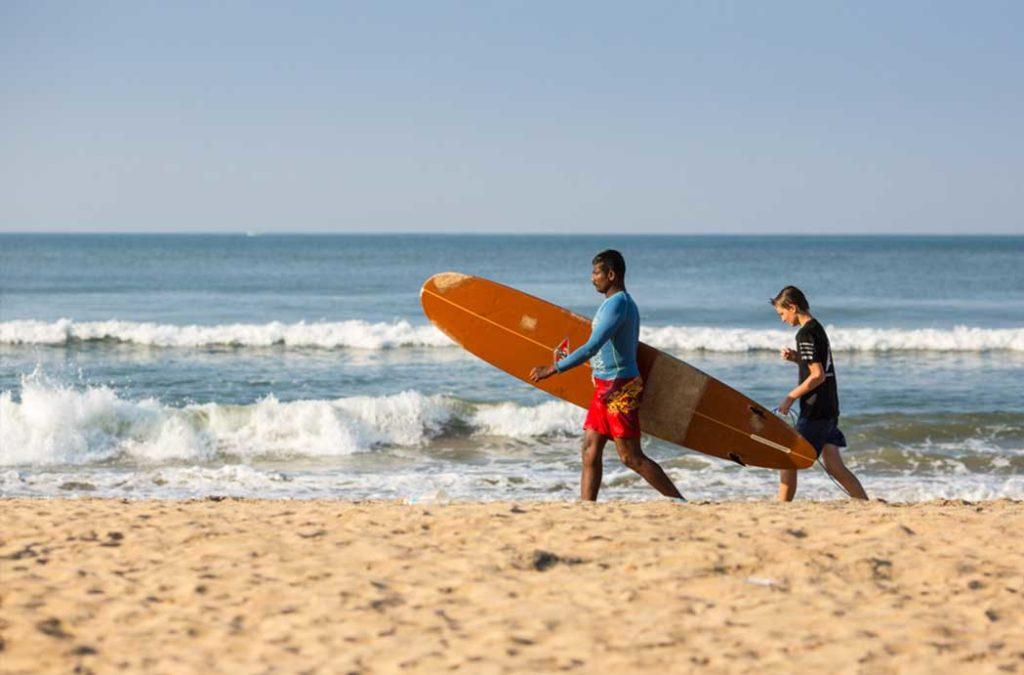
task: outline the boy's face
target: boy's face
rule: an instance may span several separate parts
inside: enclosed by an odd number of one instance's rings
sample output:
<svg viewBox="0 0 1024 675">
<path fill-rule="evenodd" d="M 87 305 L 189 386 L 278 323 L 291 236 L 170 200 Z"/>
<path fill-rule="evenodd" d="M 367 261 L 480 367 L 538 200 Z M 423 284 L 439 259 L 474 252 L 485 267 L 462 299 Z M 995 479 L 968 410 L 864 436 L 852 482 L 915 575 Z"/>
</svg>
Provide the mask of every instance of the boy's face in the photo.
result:
<svg viewBox="0 0 1024 675">
<path fill-rule="evenodd" d="M 774 306 L 776 311 L 782 322 L 783 322 L 791 326 L 795 326 L 799 325 L 797 308 L 794 306 L 787 307 L 780 304 Z"/>
<path fill-rule="evenodd" d="M 597 292 L 603 294 L 607 292 L 612 285 L 615 278 L 615 272 L 610 269 L 606 269 L 602 264 L 594 264 L 592 268 L 592 282 Z"/>
</svg>

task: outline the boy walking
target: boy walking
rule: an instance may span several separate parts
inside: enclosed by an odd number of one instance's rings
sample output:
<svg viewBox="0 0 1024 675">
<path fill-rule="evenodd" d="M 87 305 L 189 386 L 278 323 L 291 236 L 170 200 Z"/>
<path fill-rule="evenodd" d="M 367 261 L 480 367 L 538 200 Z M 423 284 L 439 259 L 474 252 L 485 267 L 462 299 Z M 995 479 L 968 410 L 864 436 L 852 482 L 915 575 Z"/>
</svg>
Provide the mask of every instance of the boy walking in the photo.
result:
<svg viewBox="0 0 1024 675">
<path fill-rule="evenodd" d="M 781 358 L 799 364 L 799 384 L 779 403 L 778 410 L 786 415 L 795 401 L 800 399 L 800 413 L 795 429 L 815 448 L 826 470 L 845 490 L 852 498 L 866 500 L 867 495 L 858 479 L 842 462 L 840 448 L 846 447 L 846 440 L 838 426 L 839 408 L 836 378 L 828 336 L 819 322 L 810 314 L 808 301 L 802 291 L 794 286 L 786 286 L 770 301 L 782 321 L 791 326 L 801 326 L 796 336 L 797 351 L 785 347 L 780 351 Z M 792 469 L 780 470 L 779 501 L 793 501 L 797 487 L 797 471 Z"/>
</svg>

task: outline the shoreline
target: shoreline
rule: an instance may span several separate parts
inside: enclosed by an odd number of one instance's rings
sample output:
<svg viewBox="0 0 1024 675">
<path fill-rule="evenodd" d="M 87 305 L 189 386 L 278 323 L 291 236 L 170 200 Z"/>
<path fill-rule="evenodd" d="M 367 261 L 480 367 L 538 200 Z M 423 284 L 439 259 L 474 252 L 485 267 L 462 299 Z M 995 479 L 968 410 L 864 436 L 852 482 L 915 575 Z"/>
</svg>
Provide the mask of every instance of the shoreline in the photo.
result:
<svg viewBox="0 0 1024 675">
<path fill-rule="evenodd" d="M 90 498 L 0 498 L 0 671 L 14 673 L 83 669 L 96 672 L 290 672 L 313 669 L 341 672 L 546 672 L 737 671 L 808 667 L 834 672 L 923 671 L 1021 672 L 1024 665 L 1024 502 L 1008 500 L 854 504 L 848 501 L 674 503 L 662 502 L 483 502 L 421 503 L 224 499 L 134 501 Z"/>
</svg>

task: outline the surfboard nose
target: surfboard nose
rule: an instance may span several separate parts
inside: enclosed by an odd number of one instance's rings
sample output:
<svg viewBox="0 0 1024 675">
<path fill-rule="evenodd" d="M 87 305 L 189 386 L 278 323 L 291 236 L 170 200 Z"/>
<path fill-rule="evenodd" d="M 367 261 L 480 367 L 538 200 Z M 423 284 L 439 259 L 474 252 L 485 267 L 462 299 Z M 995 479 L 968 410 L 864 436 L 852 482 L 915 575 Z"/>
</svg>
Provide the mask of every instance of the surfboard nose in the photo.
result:
<svg viewBox="0 0 1024 675">
<path fill-rule="evenodd" d="M 463 284 L 473 277 L 462 273 L 449 271 L 436 274 L 428 278 L 421 287 L 420 292 L 421 298 L 424 291 L 429 291 L 443 295 L 449 291 Z"/>
</svg>

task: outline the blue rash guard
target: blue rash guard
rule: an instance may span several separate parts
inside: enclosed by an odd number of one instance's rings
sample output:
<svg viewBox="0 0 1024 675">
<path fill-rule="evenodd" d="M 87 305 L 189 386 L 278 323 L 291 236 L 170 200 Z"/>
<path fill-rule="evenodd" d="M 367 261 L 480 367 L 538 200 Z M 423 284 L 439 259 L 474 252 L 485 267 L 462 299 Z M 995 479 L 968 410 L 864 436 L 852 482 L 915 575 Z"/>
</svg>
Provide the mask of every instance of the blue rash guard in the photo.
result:
<svg viewBox="0 0 1024 675">
<path fill-rule="evenodd" d="M 627 292 L 621 291 L 604 300 L 593 319 L 591 336 L 585 344 L 555 364 L 556 371 L 563 372 L 580 365 L 589 358 L 594 377 L 604 380 L 639 377 L 636 357 L 639 339 L 639 312 L 636 304 Z"/>
</svg>

